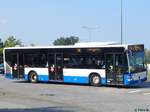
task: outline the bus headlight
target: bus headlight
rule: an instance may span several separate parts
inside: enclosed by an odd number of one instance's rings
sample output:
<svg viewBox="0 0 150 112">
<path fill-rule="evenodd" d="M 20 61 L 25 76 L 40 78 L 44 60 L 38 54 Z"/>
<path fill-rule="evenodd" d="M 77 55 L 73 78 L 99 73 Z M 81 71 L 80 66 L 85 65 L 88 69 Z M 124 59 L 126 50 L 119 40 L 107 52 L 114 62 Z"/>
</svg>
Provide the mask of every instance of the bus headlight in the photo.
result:
<svg viewBox="0 0 150 112">
<path fill-rule="evenodd" d="M 132 77 L 130 76 L 128 76 L 127 79 L 128 81 L 132 81 Z"/>
</svg>

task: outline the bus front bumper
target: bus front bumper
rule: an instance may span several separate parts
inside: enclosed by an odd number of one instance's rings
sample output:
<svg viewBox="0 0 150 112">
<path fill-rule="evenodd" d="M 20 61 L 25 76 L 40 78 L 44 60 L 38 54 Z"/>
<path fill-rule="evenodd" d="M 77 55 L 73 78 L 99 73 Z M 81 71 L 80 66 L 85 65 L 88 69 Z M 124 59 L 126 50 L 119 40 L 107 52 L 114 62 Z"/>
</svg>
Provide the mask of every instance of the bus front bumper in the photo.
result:
<svg viewBox="0 0 150 112">
<path fill-rule="evenodd" d="M 141 72 L 141 73 L 127 74 L 124 75 L 124 84 L 126 85 L 130 85 L 141 84 L 147 80 L 147 73 L 145 72 Z"/>
</svg>

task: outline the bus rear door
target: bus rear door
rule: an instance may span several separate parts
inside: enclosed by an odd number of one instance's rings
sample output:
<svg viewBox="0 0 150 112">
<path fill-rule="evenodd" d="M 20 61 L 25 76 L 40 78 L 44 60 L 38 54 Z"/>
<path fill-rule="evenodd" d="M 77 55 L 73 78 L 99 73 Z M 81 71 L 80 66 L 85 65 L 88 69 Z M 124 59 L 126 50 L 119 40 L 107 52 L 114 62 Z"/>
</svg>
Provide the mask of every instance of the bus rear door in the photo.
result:
<svg viewBox="0 0 150 112">
<path fill-rule="evenodd" d="M 19 53 L 16 53 L 12 54 L 12 78 L 19 78 L 17 79 L 22 78 L 24 77 L 24 72 L 23 59 L 23 54 Z"/>
</svg>

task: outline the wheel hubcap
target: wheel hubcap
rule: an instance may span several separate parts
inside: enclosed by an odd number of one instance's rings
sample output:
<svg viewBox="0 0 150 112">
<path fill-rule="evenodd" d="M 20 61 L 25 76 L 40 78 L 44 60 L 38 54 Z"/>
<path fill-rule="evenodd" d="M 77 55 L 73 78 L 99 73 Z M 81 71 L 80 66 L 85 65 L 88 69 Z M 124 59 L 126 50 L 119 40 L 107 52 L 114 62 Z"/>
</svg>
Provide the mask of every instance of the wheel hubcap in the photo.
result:
<svg viewBox="0 0 150 112">
<path fill-rule="evenodd" d="M 93 77 L 93 82 L 96 84 L 98 84 L 100 79 L 98 78 L 100 77 L 97 76 Z"/>
<path fill-rule="evenodd" d="M 34 74 L 32 74 L 31 79 L 33 81 L 37 80 L 36 79 L 36 75 Z"/>
</svg>

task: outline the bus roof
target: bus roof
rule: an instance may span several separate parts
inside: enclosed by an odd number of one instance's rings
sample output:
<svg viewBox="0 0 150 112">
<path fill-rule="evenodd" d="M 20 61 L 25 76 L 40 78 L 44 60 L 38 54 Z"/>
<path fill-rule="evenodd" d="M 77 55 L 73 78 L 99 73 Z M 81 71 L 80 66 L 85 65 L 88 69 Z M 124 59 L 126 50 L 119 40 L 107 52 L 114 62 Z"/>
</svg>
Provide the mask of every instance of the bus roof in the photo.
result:
<svg viewBox="0 0 150 112">
<path fill-rule="evenodd" d="M 57 46 L 59 45 L 53 46 L 31 46 L 23 47 L 25 46 L 21 47 L 17 47 L 19 46 L 13 47 L 3 48 L 6 49 L 48 49 L 53 48 L 51 49 L 57 48 L 61 48 L 59 49 L 64 48 L 104 48 L 115 47 L 119 48 L 117 47 L 122 47 L 126 49 L 127 49 L 128 45 L 135 45 L 133 44 L 122 44 L 111 42 L 92 42 L 88 43 L 77 43 L 74 45 L 61 45 Z"/>
</svg>

